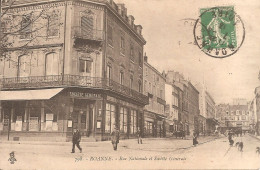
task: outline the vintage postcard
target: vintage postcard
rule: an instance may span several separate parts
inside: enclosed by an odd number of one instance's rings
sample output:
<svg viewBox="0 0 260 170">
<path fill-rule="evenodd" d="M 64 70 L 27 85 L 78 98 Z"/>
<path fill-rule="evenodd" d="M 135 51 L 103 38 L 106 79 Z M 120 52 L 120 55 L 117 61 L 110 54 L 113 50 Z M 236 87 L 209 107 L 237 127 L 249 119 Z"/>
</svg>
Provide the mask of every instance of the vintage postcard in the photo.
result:
<svg viewBox="0 0 260 170">
<path fill-rule="evenodd" d="M 0 158 L 0 169 L 260 169 L 260 22 L 260 0 L 255 0 L 0 0 Z"/>
</svg>

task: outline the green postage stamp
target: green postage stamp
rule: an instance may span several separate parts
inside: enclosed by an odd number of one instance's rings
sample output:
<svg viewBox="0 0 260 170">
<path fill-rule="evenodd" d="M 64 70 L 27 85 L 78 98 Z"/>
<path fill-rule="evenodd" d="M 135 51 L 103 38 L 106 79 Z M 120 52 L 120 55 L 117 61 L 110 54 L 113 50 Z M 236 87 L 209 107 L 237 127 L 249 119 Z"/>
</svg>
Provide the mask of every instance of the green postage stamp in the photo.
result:
<svg viewBox="0 0 260 170">
<path fill-rule="evenodd" d="M 233 6 L 221 6 L 223 7 L 205 8 L 200 9 L 200 18 L 196 22 L 194 28 L 194 36 L 196 43 L 203 52 L 210 56 L 218 58 L 222 58 L 227 57 L 237 52 L 244 40 L 245 32 L 244 25 L 241 19 L 235 12 Z"/>
</svg>

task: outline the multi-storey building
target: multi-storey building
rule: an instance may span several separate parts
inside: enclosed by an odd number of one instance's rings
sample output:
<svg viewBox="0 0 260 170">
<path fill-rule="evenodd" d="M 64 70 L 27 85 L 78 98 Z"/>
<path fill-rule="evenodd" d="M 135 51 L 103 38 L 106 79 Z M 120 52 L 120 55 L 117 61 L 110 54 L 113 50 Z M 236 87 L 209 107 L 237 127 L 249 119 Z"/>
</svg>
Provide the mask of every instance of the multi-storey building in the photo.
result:
<svg viewBox="0 0 260 170">
<path fill-rule="evenodd" d="M 185 80 L 183 75 L 178 72 L 172 71 L 168 71 L 166 74 L 167 82 L 172 83 L 177 87 L 179 88 L 179 98 L 181 102 L 181 108 L 179 108 L 179 120 L 181 125 L 181 129 L 185 131 L 187 134 L 191 134 L 193 130 L 198 130 L 199 126 L 199 94 L 198 90 L 194 87 L 190 81 Z"/>
<path fill-rule="evenodd" d="M 195 85 L 197 89 L 198 89 L 200 94 L 199 99 L 199 106 L 201 118 L 202 125 L 203 127 L 203 133 L 204 131 L 209 132 L 214 132 L 218 123 L 217 119 L 214 117 L 216 117 L 215 113 L 216 114 L 215 102 L 213 98 L 207 90 L 204 84 L 205 83 L 201 84 L 200 83 Z"/>
<path fill-rule="evenodd" d="M 198 132 L 199 128 L 199 112 L 200 114 L 199 107 L 199 92 L 193 85 L 189 80 L 188 83 L 188 104 L 189 120 L 190 132 L 193 132 L 193 130 L 197 132 Z"/>
<path fill-rule="evenodd" d="M 237 105 L 223 104 L 219 104 L 217 107 L 217 117 L 220 117 L 221 123 L 226 125 L 224 126 L 228 128 L 228 129 L 233 128 L 240 128 L 244 131 L 249 131 L 249 116 L 248 105 Z"/>
<path fill-rule="evenodd" d="M 255 114 L 254 112 L 255 118 L 255 131 L 257 135 L 260 135 L 260 86 L 258 87 L 256 87 L 255 90 L 255 97 L 254 106 L 255 108 L 254 110 Z M 260 78 L 259 79 L 260 81 Z"/>
<path fill-rule="evenodd" d="M 181 118 L 180 117 L 182 109 L 181 110 L 182 105 L 181 104 L 180 97 L 182 94 L 182 92 L 180 88 L 174 84 L 166 83 L 165 88 L 165 94 L 166 106 L 167 110 L 165 110 L 167 118 L 167 122 L 166 123 L 167 125 L 166 132 L 172 134 L 172 132 L 181 130 L 182 126 L 181 128 L 180 122 Z"/>
<path fill-rule="evenodd" d="M 147 59 L 148 60 L 147 56 L 144 56 L 144 74 L 143 72 L 144 78 L 144 93 L 148 96 L 149 100 L 149 105 L 145 106 L 144 114 L 144 118 L 145 136 L 161 137 L 165 136 L 165 107 L 166 103 L 165 98 L 165 86 L 166 80 L 164 76 L 161 73 L 148 63 Z"/>
<path fill-rule="evenodd" d="M 8 35 L 12 45 L 6 48 L 5 58 L 0 63 L 1 67 L 0 73 L 3 77 L 0 96 L 1 104 L 0 129 L 4 135 L 10 132 L 10 137 L 30 138 L 36 140 L 69 140 L 74 128 L 79 128 L 84 138 L 98 140 L 107 140 L 115 126 L 120 129 L 121 137 L 126 138 L 134 136 L 139 127 L 142 134 L 145 125 L 143 109 L 148 102 L 148 98 L 143 94 L 143 47 L 146 42 L 142 35 L 142 26 L 134 24 L 134 17 L 127 14 L 127 10 L 124 4 L 117 4 L 111 0 L 62 0 L 58 1 L 54 0 L 45 1 L 41 0 L 18 0 L 11 6 L 4 4 L 3 10 L 7 9 L 6 17 L 2 17 L 4 25 L 4 34 L 8 34 L 14 21 L 21 28 L 17 34 Z M 162 104 L 156 109 L 163 114 L 163 96 L 155 95 Z M 164 89 L 163 84 L 160 85 L 162 91 Z M 160 90 L 158 94 L 164 94 Z"/>
</svg>

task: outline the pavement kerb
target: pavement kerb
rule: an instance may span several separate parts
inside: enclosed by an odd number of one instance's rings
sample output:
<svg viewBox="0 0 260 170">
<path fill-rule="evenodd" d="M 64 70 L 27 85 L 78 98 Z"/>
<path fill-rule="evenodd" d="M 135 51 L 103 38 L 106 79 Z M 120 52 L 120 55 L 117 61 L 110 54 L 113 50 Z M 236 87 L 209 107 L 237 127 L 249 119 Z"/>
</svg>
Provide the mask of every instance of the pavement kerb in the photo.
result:
<svg viewBox="0 0 260 170">
<path fill-rule="evenodd" d="M 251 134 L 247 134 L 250 136 L 260 141 L 260 135 L 259 137 Z"/>
</svg>

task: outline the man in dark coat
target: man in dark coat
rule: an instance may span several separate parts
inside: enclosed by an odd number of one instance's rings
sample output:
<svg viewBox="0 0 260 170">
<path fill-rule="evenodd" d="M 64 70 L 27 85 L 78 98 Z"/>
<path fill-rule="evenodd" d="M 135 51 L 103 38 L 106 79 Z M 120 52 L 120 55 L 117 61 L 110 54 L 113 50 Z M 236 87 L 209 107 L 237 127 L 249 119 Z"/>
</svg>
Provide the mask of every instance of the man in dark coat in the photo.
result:
<svg viewBox="0 0 260 170">
<path fill-rule="evenodd" d="M 114 126 L 114 129 L 112 133 L 111 134 L 111 140 L 114 150 L 117 150 L 117 146 L 119 142 L 119 138 L 120 136 L 119 131 L 116 126 L 115 128 Z"/>
<path fill-rule="evenodd" d="M 72 152 L 70 153 L 75 153 L 75 144 L 80 151 L 80 153 L 82 153 L 82 149 L 79 144 L 80 144 L 81 137 L 80 133 L 78 129 L 75 129 L 73 135 L 72 141 L 73 143 Z"/>
<path fill-rule="evenodd" d="M 233 147 L 234 141 L 232 138 L 233 134 L 232 128 L 228 133 L 228 139 L 231 147 L 232 145 Z"/>
<path fill-rule="evenodd" d="M 139 143 L 142 144 L 142 141 L 141 132 L 139 128 L 137 131 L 138 141 L 138 145 Z"/>
<path fill-rule="evenodd" d="M 197 134 L 194 130 L 193 133 L 193 144 L 195 147 L 198 143 L 197 138 Z"/>
</svg>

